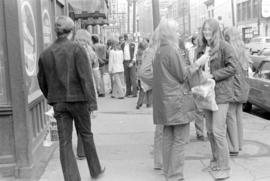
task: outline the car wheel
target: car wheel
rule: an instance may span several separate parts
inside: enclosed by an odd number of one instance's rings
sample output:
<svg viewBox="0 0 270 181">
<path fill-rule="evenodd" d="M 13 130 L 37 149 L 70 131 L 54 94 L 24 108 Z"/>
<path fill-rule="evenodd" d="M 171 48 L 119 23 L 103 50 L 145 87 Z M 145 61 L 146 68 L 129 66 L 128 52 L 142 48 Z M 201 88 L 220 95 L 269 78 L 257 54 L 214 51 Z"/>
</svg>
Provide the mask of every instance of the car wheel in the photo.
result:
<svg viewBox="0 0 270 181">
<path fill-rule="evenodd" d="M 251 112 L 252 108 L 252 104 L 248 102 L 246 103 L 244 103 L 243 106 L 243 111 L 246 112 Z"/>
</svg>

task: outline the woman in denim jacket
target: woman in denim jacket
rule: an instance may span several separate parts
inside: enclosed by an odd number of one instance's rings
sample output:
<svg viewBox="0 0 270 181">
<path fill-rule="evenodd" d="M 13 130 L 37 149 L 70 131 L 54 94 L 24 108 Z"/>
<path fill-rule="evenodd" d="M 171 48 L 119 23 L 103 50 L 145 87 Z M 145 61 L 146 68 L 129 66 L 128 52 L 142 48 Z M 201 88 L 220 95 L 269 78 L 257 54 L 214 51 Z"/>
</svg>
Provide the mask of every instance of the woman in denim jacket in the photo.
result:
<svg viewBox="0 0 270 181">
<path fill-rule="evenodd" d="M 212 158 L 210 162 L 210 167 L 212 172 L 216 179 L 227 179 L 230 175 L 229 155 L 228 144 L 226 138 L 226 118 L 229 106 L 229 102 L 232 101 L 234 96 L 233 91 L 233 77 L 236 71 L 235 58 L 234 52 L 232 48 L 229 44 L 224 41 L 220 29 L 219 24 L 216 20 L 212 19 L 207 19 L 203 24 L 201 31 L 201 35 L 196 58 L 198 58 L 203 55 L 209 55 L 209 60 L 203 67 L 205 71 L 208 78 L 214 79 L 216 83 L 215 90 L 216 102 L 218 106 L 218 111 L 213 111 L 205 110 L 206 122 L 207 134 L 210 142 L 212 153 Z"/>
</svg>

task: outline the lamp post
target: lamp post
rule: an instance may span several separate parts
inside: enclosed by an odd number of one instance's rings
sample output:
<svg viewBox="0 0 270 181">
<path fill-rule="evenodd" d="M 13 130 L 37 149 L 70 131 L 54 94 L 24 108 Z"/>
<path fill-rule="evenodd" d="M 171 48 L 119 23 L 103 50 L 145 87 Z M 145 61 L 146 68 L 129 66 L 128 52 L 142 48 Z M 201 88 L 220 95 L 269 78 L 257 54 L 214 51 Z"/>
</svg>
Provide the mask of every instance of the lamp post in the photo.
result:
<svg viewBox="0 0 270 181">
<path fill-rule="evenodd" d="M 154 30 L 155 30 L 159 23 L 160 19 L 159 4 L 159 0 L 152 0 L 153 17 L 153 24 Z"/>
</svg>

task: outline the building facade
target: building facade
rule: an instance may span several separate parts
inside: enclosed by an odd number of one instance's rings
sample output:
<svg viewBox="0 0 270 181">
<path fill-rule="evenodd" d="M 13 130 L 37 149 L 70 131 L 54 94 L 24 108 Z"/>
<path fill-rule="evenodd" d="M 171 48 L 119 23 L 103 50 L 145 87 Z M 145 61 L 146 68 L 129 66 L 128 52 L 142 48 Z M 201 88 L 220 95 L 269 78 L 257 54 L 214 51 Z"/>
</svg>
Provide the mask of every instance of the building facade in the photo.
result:
<svg viewBox="0 0 270 181">
<path fill-rule="evenodd" d="M 20 178 L 30 178 L 36 173 L 36 169 L 40 162 L 46 163 L 46 159 L 50 158 L 55 146 L 47 147 L 43 147 L 43 142 L 48 130 L 49 122 L 44 113 L 49 109 L 39 88 L 37 80 L 37 65 L 39 54 L 54 41 L 55 37 L 54 30 L 54 22 L 56 16 L 68 14 L 68 4 L 66 0 L 2 0 L 0 3 L 0 146 L 0 175 L 8 176 L 13 175 Z"/>
<path fill-rule="evenodd" d="M 236 6 L 237 26 L 239 30 L 242 34 L 242 36 L 245 42 L 249 42 L 250 39 L 257 36 L 270 36 L 270 28 L 269 30 L 270 22 L 270 16 L 267 12 L 270 8 L 270 2 L 266 0 L 237 0 L 236 2 Z"/>
<path fill-rule="evenodd" d="M 208 18 L 208 13 L 206 5 L 205 6 L 204 1 L 198 0 L 190 0 L 190 28 L 191 34 L 198 33 L 200 30 L 203 23 L 206 18 Z"/>
</svg>

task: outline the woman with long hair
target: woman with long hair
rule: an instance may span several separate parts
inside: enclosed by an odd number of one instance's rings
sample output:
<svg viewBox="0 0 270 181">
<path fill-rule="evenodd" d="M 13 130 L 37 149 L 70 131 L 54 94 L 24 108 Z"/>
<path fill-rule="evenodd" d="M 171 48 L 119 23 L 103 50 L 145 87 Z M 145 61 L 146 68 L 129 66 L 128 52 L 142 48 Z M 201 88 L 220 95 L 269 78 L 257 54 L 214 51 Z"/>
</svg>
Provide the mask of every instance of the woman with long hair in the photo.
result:
<svg viewBox="0 0 270 181">
<path fill-rule="evenodd" d="M 231 44 L 234 50 L 236 56 L 237 64 L 237 72 L 234 77 L 234 92 L 235 98 L 234 102 L 230 103 L 228 112 L 227 117 L 227 137 L 230 154 L 232 156 L 237 156 L 239 152 L 242 148 L 243 142 L 243 136 L 242 113 L 242 104 L 246 102 L 248 98 L 249 86 L 247 80 L 249 68 L 250 58 L 243 42 L 240 34 L 236 28 L 232 27 L 233 28 L 226 28 L 224 31 L 224 36 L 226 41 Z"/>
<path fill-rule="evenodd" d="M 124 70 L 123 61 L 124 61 L 123 57 L 123 53 L 120 47 L 118 42 L 114 40 L 113 42 L 112 40 L 112 47 L 109 54 L 109 66 L 108 68 L 109 72 L 112 76 L 113 83 L 111 84 L 113 85 L 112 90 L 112 98 L 124 99 L 125 94 L 124 79 Z"/>
<path fill-rule="evenodd" d="M 144 98 L 146 93 L 144 89 L 143 89 L 141 85 L 140 72 L 141 67 L 143 59 L 143 54 L 145 51 L 148 45 L 146 41 L 144 40 L 139 43 L 137 52 L 136 57 L 137 71 L 138 79 L 139 95 L 137 102 L 136 109 L 139 109 L 143 104 Z M 147 107 L 149 107 L 149 102 L 147 102 Z"/>
<path fill-rule="evenodd" d="M 188 68 L 183 57 L 180 54 L 178 43 L 178 37 L 177 33 L 178 28 L 178 24 L 175 20 L 169 19 L 162 19 L 158 27 L 157 34 L 158 32 L 159 45 L 156 51 L 153 63 L 153 80 L 152 84 L 153 104 L 153 116 L 154 124 L 164 126 L 163 131 L 163 138 L 162 142 L 163 146 L 162 154 L 163 160 L 163 171 L 167 180 L 184 180 L 183 172 L 185 156 L 184 152 L 189 136 L 189 121 L 190 123 L 189 114 L 190 110 L 187 109 L 187 101 L 186 97 L 188 90 L 185 85 L 188 75 Z M 198 69 L 200 65 L 205 63 L 206 58 L 202 58 L 193 65 Z"/>
<path fill-rule="evenodd" d="M 88 58 L 90 62 L 90 67 L 93 71 L 93 77 L 97 76 L 99 76 L 95 74 L 98 72 L 99 65 L 97 56 L 94 51 L 92 47 L 92 42 L 91 35 L 87 30 L 83 29 L 79 29 L 76 33 L 74 39 L 74 41 L 84 48 L 87 54 Z M 81 135 L 77 134 L 78 138 L 77 145 L 77 159 L 79 159 L 80 160 L 85 158 L 84 148 L 83 147 Z M 93 79 L 93 81 L 95 88 L 95 94 L 97 97 L 97 91 L 95 82 Z M 93 115 L 93 112 L 90 114 Z"/>
<path fill-rule="evenodd" d="M 233 89 L 233 77 L 236 71 L 236 65 L 234 52 L 232 47 L 226 42 L 223 39 L 218 21 L 214 19 L 207 19 L 203 24 L 201 31 L 200 41 L 198 45 L 197 58 L 205 54 L 209 54 L 209 59 L 207 63 L 203 67 L 206 74 L 208 78 L 214 79 L 216 83 L 215 90 L 216 102 L 218 106 L 218 111 L 213 111 L 205 110 L 206 122 L 207 133 L 211 147 L 212 154 L 212 158 L 210 162 L 211 173 L 212 172 L 216 179 L 227 179 L 230 175 L 229 155 L 228 144 L 226 138 L 226 119 L 229 106 L 229 102 L 233 100 L 234 96 Z"/>
</svg>

